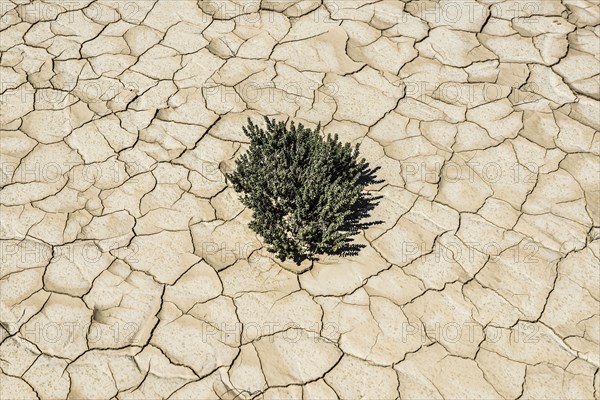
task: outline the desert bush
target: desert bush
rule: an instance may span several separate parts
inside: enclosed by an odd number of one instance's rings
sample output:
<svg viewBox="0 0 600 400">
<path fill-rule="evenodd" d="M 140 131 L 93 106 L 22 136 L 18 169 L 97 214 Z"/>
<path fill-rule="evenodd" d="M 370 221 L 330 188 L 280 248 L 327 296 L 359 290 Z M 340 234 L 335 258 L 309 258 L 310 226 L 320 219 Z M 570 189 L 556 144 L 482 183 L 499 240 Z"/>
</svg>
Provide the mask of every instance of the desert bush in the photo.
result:
<svg viewBox="0 0 600 400">
<path fill-rule="evenodd" d="M 371 169 L 364 158 L 359 158 L 359 145 L 341 144 L 338 135 L 321 137 L 320 126 L 312 130 L 299 124 L 280 122 L 266 118 L 266 131 L 250 121 L 242 129 L 250 140 L 249 148 L 236 162 L 236 170 L 228 176 L 242 203 L 253 211 L 253 219 L 249 226 L 264 239 L 267 249 L 283 261 L 289 258 L 299 264 L 306 259 L 314 260 L 319 255 L 356 255 L 363 246 L 353 243 L 352 236 L 376 222 L 363 222 L 377 203 L 378 197 L 364 190 L 368 185 L 381 182 L 375 178 L 376 169 Z"/>
</svg>

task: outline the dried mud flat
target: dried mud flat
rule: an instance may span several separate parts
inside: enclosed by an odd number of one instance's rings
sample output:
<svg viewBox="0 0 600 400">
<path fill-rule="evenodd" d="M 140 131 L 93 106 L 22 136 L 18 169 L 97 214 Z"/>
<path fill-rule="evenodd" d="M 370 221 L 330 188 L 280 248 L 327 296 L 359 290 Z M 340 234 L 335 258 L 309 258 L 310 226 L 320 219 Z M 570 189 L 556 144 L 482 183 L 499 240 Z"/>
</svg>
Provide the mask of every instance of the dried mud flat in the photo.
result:
<svg viewBox="0 0 600 400">
<path fill-rule="evenodd" d="M 599 8 L 596 0 L 284 1 L 1 1 L 1 162 L 0 399 L 251 399 L 473 399 L 477 398 L 600 399 L 599 154 Z M 293 119 L 361 144 L 362 152 L 386 182 L 370 188 L 384 197 L 372 217 L 386 221 L 356 237 L 366 247 L 358 257 L 331 258 L 299 267 L 273 259 L 247 225 L 251 216 L 224 179 L 248 144 L 239 127 L 250 116 L 256 121 L 263 115 Z"/>
</svg>

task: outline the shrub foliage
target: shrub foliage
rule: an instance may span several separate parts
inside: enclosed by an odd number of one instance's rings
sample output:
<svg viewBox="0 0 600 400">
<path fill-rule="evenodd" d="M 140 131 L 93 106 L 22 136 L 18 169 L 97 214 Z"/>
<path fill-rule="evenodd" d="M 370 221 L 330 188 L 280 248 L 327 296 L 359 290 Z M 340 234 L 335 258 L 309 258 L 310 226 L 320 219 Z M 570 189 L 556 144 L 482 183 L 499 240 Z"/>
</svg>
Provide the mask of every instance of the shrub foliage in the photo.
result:
<svg viewBox="0 0 600 400">
<path fill-rule="evenodd" d="M 270 251 L 283 261 L 289 258 L 299 264 L 306 259 L 315 260 L 317 255 L 356 255 L 363 246 L 352 243 L 351 237 L 375 222 L 362 222 L 376 205 L 378 198 L 363 190 L 370 184 L 382 182 L 375 179 L 376 169 L 371 169 L 364 158 L 359 159 L 359 144 L 353 147 L 348 143 L 344 144 L 339 141 L 338 135 L 321 137 L 320 126 L 313 130 L 291 123 L 288 129 L 287 122 L 279 122 L 266 118 L 266 131 L 249 120 L 243 130 L 250 140 L 249 150 L 236 161 L 236 170 L 228 176 L 242 203 L 253 211 L 253 219 L 249 226 L 264 239 Z"/>
</svg>

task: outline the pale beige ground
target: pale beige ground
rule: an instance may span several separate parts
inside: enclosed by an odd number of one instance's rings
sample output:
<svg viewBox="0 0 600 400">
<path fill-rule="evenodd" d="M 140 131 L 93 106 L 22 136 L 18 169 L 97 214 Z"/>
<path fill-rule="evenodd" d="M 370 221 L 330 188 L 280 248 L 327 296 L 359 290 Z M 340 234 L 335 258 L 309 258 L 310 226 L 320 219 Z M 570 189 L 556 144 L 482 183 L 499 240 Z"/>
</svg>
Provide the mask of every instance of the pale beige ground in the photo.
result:
<svg viewBox="0 0 600 400">
<path fill-rule="evenodd" d="M 1 206 L 0 399 L 157 399 L 285 399 L 465 399 L 483 398 L 600 399 L 600 309 L 599 104 L 600 14 L 597 0 L 451 0 L 429 1 L 362 0 L 228 1 L 49 1 L 1 0 Z M 293 119 L 362 144 L 362 152 L 386 182 L 371 188 L 384 196 L 373 217 L 386 221 L 356 238 L 368 246 L 355 258 L 328 257 L 308 268 L 275 262 L 247 225 L 252 214 L 240 204 L 224 177 L 248 143 L 239 128 L 249 115 L 257 121 L 263 115 Z"/>
</svg>

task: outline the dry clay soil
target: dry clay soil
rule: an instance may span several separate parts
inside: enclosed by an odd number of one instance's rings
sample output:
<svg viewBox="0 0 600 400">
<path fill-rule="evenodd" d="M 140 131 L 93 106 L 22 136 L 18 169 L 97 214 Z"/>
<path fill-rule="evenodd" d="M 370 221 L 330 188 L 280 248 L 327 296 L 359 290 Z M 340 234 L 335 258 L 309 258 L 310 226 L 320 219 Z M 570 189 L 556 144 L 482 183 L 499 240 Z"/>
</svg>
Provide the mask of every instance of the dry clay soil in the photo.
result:
<svg viewBox="0 0 600 400">
<path fill-rule="evenodd" d="M 49 1 L 0 0 L 1 145 L 0 392 L 1 399 L 360 399 L 600 399 L 600 286 L 599 115 L 600 14 L 598 0 L 471 0 L 101 1 Z M 252 217 L 224 177 L 249 144 L 240 127 L 250 117 L 263 125 L 262 116 L 296 120 L 356 144 L 385 182 L 368 187 L 383 198 L 371 217 L 385 222 L 360 233 L 355 240 L 367 246 L 357 257 L 329 257 L 299 266 L 275 259 L 247 226 Z"/>
</svg>

